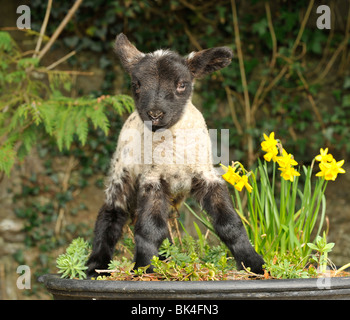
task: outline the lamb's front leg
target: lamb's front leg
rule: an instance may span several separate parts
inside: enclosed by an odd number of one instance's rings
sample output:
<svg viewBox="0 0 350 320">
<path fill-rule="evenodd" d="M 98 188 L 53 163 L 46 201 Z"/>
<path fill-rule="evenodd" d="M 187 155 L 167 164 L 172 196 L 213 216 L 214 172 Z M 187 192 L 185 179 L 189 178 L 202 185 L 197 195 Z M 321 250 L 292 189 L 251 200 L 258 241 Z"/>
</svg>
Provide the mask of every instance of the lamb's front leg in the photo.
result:
<svg viewBox="0 0 350 320">
<path fill-rule="evenodd" d="M 109 263 L 112 258 L 115 246 L 121 235 L 123 227 L 128 218 L 128 214 L 124 210 L 119 207 L 115 207 L 110 205 L 104 204 L 101 208 L 98 215 L 95 226 L 94 235 L 95 235 L 93 243 L 92 252 L 87 263 L 88 268 L 87 273 L 87 277 L 98 276 L 94 269 L 107 269 Z"/>
<path fill-rule="evenodd" d="M 160 181 L 142 184 L 139 191 L 136 215 L 137 219 L 135 226 L 135 237 L 136 251 L 134 261 L 135 259 L 135 269 L 149 265 L 153 256 L 158 256 L 158 251 L 159 247 L 165 238 L 169 237 L 169 233 L 167 223 L 170 203 L 168 193 L 168 185 L 162 178 Z M 151 265 L 147 272 L 152 272 L 153 268 Z"/>
<path fill-rule="evenodd" d="M 245 267 L 250 267 L 253 272 L 258 273 L 263 273 L 262 265 L 265 263 L 262 257 L 256 253 L 249 240 L 246 231 L 240 218 L 234 209 L 226 186 L 219 181 L 207 181 L 200 177 L 195 177 L 192 182 L 192 194 L 201 205 L 206 212 L 213 218 L 213 225 L 220 239 L 225 243 L 232 253 L 239 269 L 243 268 L 242 262 Z"/>
</svg>

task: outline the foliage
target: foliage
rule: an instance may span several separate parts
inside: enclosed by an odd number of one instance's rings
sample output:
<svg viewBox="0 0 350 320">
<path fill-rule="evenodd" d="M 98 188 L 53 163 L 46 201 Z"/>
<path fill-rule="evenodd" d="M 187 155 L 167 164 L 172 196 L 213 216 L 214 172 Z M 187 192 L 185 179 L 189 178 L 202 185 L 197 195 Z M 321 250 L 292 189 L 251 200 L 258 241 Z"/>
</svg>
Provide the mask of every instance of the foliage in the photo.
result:
<svg viewBox="0 0 350 320">
<path fill-rule="evenodd" d="M 264 165 L 259 159 L 257 168 L 246 175 L 252 186 L 251 190 L 247 194 L 247 203 L 248 215 L 244 214 L 241 198 L 235 189 L 235 203 L 237 210 L 247 229 L 249 237 L 252 241 L 257 251 L 267 258 L 271 258 L 276 254 L 284 254 L 288 252 L 293 252 L 297 249 L 303 258 L 307 257 L 311 251 L 307 243 L 311 242 L 312 231 L 316 229 L 315 242 L 322 229 L 325 216 L 326 202 L 324 194 L 328 182 L 322 177 L 318 178 L 313 188 L 311 178 L 313 166 L 303 167 L 305 181 L 299 185 L 300 172 L 293 167 L 297 164 L 292 155 L 284 150 L 279 140 L 274 139 L 274 132 L 269 137 L 264 134 L 265 140 L 261 144 L 263 149 L 266 153 Z M 325 156 L 322 159 L 320 154 L 315 159 L 321 161 L 320 167 L 321 173 L 325 170 L 323 159 L 335 161 L 331 155 Z M 231 176 L 237 165 L 233 164 L 232 169 L 222 176 L 232 184 Z M 273 161 L 272 175 L 270 177 L 266 161 Z M 280 184 L 276 178 L 276 164 L 278 164 L 281 175 Z M 337 175 L 341 167 L 337 167 Z M 337 177 L 330 174 L 330 178 Z"/>
<path fill-rule="evenodd" d="M 86 264 L 88 258 L 89 252 L 89 246 L 88 242 L 81 238 L 75 238 L 66 250 L 66 253 L 62 254 L 57 258 L 56 263 L 59 270 L 58 272 L 63 274 L 60 276 L 63 278 L 69 277 L 71 279 L 78 277 L 80 279 L 85 279 L 87 274 L 83 271 L 87 269 Z"/>
<path fill-rule="evenodd" d="M 158 281 L 162 280 L 171 281 L 199 281 L 224 280 L 236 278 L 247 279 L 251 276 L 256 277 L 260 276 L 246 272 L 239 272 L 235 270 L 234 261 L 231 257 L 228 257 L 228 250 L 224 244 L 213 246 L 210 245 L 198 228 L 198 240 L 187 234 L 180 238 L 174 238 L 174 243 L 170 243 L 169 239 L 165 239 L 159 249 L 159 257 L 154 256 L 151 260 L 151 264 L 154 269 L 153 273 L 147 273 L 148 265 L 133 271 L 134 263 L 128 260 L 124 257 L 120 258 L 116 257 L 109 265 L 110 276 L 98 276 L 96 280 L 121 280 Z M 108 270 L 101 270 L 104 272 Z"/>
<path fill-rule="evenodd" d="M 325 232 L 324 232 L 322 237 L 318 235 L 315 240 L 315 243 L 307 243 L 308 247 L 313 250 L 317 252 L 317 256 L 313 258 L 317 261 L 320 268 L 320 273 L 325 273 L 328 262 L 328 253 L 331 252 L 335 244 L 333 243 L 327 243 L 326 235 Z"/>
<path fill-rule="evenodd" d="M 284 257 L 277 258 L 277 256 L 268 263 L 266 268 L 270 274 L 272 278 L 283 279 L 306 278 L 317 276 L 315 268 L 311 267 L 307 269 L 304 266 L 304 261 L 296 259 L 295 253 L 288 255 Z"/>
<path fill-rule="evenodd" d="M 314 258 L 302 257 L 298 248 L 294 252 L 290 252 L 283 254 L 279 254 L 268 260 L 265 266 L 265 273 L 263 276 L 252 273 L 249 269 L 237 271 L 235 267 L 233 258 L 229 256 L 228 248 L 222 243 L 215 246 L 209 244 L 204 235 L 200 231 L 200 236 L 196 239 L 187 234 L 182 237 L 174 237 L 174 244 L 165 238 L 159 250 L 159 257 L 154 256 L 151 260 L 151 264 L 154 269 L 152 273 L 146 272 L 150 265 L 134 269 L 135 263 L 123 256 L 117 255 L 110 262 L 108 266 L 108 270 L 96 270 L 102 274 L 91 280 L 144 281 L 207 281 L 230 280 L 269 279 L 284 279 L 317 277 L 319 273 L 314 266 L 310 264 L 305 269 L 305 261 L 309 262 Z M 86 278 L 83 266 L 83 262 L 87 260 L 86 254 L 89 248 L 88 244 L 83 239 L 79 238 L 74 240 L 67 250 L 67 253 L 58 257 L 57 262 L 57 266 L 63 274 L 62 277 L 73 278 L 79 275 L 79 279 Z M 316 249 L 325 251 L 320 246 Z M 331 249 L 328 243 L 327 250 Z M 110 276 L 105 274 L 110 272 Z"/>
<path fill-rule="evenodd" d="M 350 30 L 342 30 L 338 19 L 332 19 L 332 30 L 319 30 L 306 13 L 316 11 L 317 4 L 313 1 L 296 0 L 292 2 L 279 0 L 272 3 L 258 0 L 206 2 L 199 0 L 147 1 L 88 0 L 82 3 L 74 22 L 70 23 L 61 35 L 62 45 L 72 50 L 89 52 L 92 59 L 80 61 L 73 57 L 69 62 L 80 69 L 85 69 L 93 65 L 105 70 L 105 77 L 102 88 L 96 88 L 98 94 L 112 94 L 116 75 L 110 67 L 116 62 L 112 51 L 113 41 L 118 33 L 124 32 L 141 51 L 150 52 L 160 48 L 171 48 L 184 55 L 192 51 L 216 46 L 229 45 L 234 51 L 236 58 L 239 54 L 236 40 L 240 39 L 244 71 L 235 58 L 230 66 L 215 74 L 196 83 L 194 98 L 198 101 L 210 128 L 230 128 L 230 140 L 236 161 L 246 161 L 248 152 L 253 153 L 262 131 L 272 131 L 278 127 L 285 140 L 285 146 L 299 158 L 303 155 L 304 162 L 310 162 L 319 145 L 331 146 L 338 151 L 348 152 L 350 148 L 350 133 L 347 120 L 350 114 L 349 102 L 350 88 L 348 43 Z M 70 2 L 54 2 L 48 30 L 51 34 L 71 6 Z M 44 1 L 31 1 L 33 29 L 41 29 L 35 21 L 42 21 L 47 6 Z M 336 1 L 330 1 L 330 11 L 341 10 Z M 129 79 L 125 75 L 124 90 L 129 89 Z M 247 80 L 246 88 L 241 81 L 243 70 Z M 252 159 L 247 163 L 249 168 L 258 154 L 251 154 Z M 233 17 L 233 3 L 237 10 L 237 17 Z M 246 143 L 252 136 L 251 147 Z M 238 26 L 239 36 L 235 30 L 235 22 Z"/>
<path fill-rule="evenodd" d="M 45 135 L 54 137 L 59 150 L 70 149 L 75 135 L 83 146 L 88 138 L 88 128 L 92 125 L 95 129 L 100 128 L 107 136 L 110 124 L 106 114 L 108 109 L 112 109 L 120 116 L 125 112 L 131 112 L 133 108 L 133 100 L 127 95 L 92 97 L 84 97 L 74 98 L 66 96 L 61 92 L 70 92 L 72 78 L 67 72 L 53 71 L 39 65 L 39 58 L 26 58 L 7 32 L 0 32 L 0 108 L 1 112 L 0 119 L 0 170 L 5 171 L 8 175 L 16 159 L 22 159 L 41 138 L 45 138 Z"/>
<path fill-rule="evenodd" d="M 345 160 L 337 161 L 328 152 L 328 148 L 320 150 L 320 154 L 315 157 L 310 167 L 303 166 L 304 176 L 304 183 L 299 183 L 300 172 L 293 167 L 298 164 L 294 157 L 284 149 L 280 140 L 275 138 L 274 131 L 268 136 L 264 134 L 264 140 L 261 144 L 262 149 L 265 153 L 263 164 L 258 158 L 258 165 L 256 169 L 247 173 L 243 165 L 238 162 L 234 162 L 228 167 L 223 166 L 227 171 L 222 177 L 235 187 L 235 202 L 236 210 L 245 225 L 249 237 L 258 253 L 262 254 L 268 263 L 266 267 L 272 276 L 278 277 L 308 277 L 308 271 L 303 269 L 310 262 L 311 250 L 317 250 L 319 258 L 317 262 L 320 267 L 320 273 L 324 273 L 328 262 L 328 253 L 333 248 L 334 243 L 327 244 L 325 231 L 322 238 L 319 235 L 324 224 L 326 205 L 325 192 L 328 180 L 336 180 L 338 173 L 346 173 L 342 166 Z M 246 178 L 247 198 L 247 214 L 245 214 L 239 192 L 243 189 L 237 186 L 241 179 L 240 170 Z M 320 171 L 315 175 L 319 177 L 313 188 L 311 178 L 315 160 L 319 162 Z M 278 164 L 281 178 L 279 184 L 276 178 L 276 164 Z M 273 162 L 272 174 L 269 174 L 267 165 L 269 161 Z M 297 263 L 291 262 L 299 257 Z M 314 240 L 310 242 L 313 236 Z"/>
</svg>

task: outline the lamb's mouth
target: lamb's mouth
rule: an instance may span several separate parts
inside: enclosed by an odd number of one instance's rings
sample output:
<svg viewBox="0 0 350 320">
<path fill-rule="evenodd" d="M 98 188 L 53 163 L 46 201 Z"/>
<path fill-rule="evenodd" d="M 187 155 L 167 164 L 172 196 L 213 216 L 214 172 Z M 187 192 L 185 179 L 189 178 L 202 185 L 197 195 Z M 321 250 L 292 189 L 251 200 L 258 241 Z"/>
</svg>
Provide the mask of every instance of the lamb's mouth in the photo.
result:
<svg viewBox="0 0 350 320">
<path fill-rule="evenodd" d="M 158 126 L 161 120 L 162 119 L 154 119 L 150 120 L 152 121 L 152 126 Z"/>
</svg>

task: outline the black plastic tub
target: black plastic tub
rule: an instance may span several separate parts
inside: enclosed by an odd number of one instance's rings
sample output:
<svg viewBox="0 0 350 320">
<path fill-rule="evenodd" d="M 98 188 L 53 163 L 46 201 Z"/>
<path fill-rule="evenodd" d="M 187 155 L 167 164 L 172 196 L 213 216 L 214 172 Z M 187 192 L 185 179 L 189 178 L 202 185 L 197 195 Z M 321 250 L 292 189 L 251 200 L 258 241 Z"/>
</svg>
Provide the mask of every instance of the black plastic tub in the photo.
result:
<svg viewBox="0 0 350 320">
<path fill-rule="evenodd" d="M 141 300 L 149 299 L 170 300 L 203 300 L 208 299 L 212 300 L 251 299 L 285 299 L 290 300 L 299 299 L 350 299 L 350 277 L 307 279 L 265 280 L 239 280 L 217 281 L 190 281 L 186 282 L 158 281 L 121 281 L 61 279 L 58 275 L 47 274 L 39 277 L 38 281 L 45 284 L 46 288 L 53 296 L 56 300 L 67 299 L 72 299 L 121 300 L 125 299 L 130 300 L 134 299 Z"/>
</svg>

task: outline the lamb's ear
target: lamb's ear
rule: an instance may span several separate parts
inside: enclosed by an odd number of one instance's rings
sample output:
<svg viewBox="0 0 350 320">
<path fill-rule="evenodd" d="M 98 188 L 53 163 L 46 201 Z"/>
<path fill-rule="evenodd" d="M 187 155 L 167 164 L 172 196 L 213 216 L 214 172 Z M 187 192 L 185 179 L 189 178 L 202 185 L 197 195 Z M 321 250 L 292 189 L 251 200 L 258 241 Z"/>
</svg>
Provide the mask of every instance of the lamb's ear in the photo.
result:
<svg viewBox="0 0 350 320">
<path fill-rule="evenodd" d="M 190 70 L 194 78 L 198 78 L 215 71 L 223 68 L 229 65 L 233 57 L 233 53 L 231 49 L 227 47 L 218 47 L 204 50 L 197 52 L 192 52 L 187 58 L 187 63 Z"/>
<path fill-rule="evenodd" d="M 144 54 L 138 50 L 135 46 L 131 44 L 127 37 L 122 33 L 120 33 L 116 38 L 115 45 L 114 49 L 120 60 L 125 70 L 129 73 L 130 73 L 132 68 L 141 58 L 145 56 L 145 54 Z"/>
</svg>

